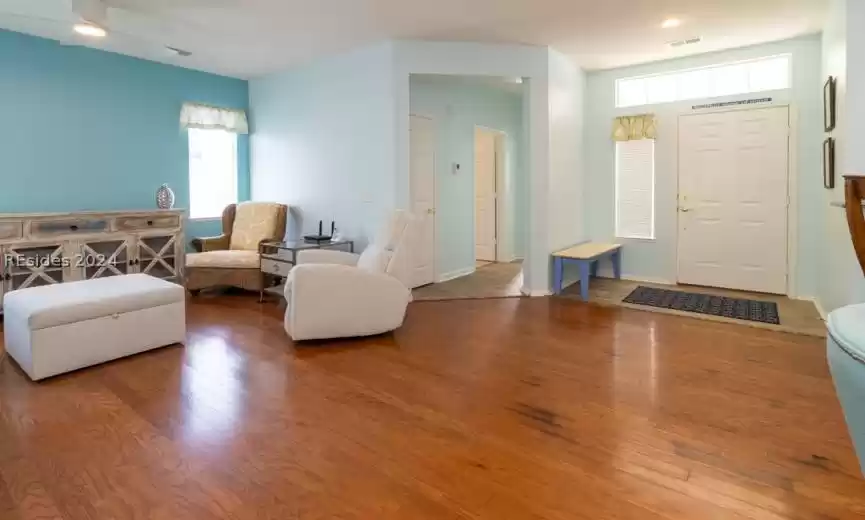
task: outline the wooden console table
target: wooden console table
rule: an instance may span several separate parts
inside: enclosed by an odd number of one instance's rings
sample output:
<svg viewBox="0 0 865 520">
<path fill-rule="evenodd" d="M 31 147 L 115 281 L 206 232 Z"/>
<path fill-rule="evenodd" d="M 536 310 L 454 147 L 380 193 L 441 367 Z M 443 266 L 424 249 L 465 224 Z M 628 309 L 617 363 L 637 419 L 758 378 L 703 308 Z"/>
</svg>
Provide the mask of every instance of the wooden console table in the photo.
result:
<svg viewBox="0 0 865 520">
<path fill-rule="evenodd" d="M 182 284 L 185 250 L 183 240 L 184 210 L 147 210 L 142 211 L 0 214 L 0 311 L 4 293 L 23 288 L 134 273 L 146 273 L 159 278 Z"/>
</svg>

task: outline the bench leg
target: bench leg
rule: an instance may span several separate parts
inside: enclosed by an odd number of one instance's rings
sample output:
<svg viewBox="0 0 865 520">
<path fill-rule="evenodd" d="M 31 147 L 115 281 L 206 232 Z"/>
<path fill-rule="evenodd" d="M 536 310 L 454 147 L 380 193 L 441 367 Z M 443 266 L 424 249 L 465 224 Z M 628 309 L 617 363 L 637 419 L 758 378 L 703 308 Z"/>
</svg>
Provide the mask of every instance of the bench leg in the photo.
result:
<svg viewBox="0 0 865 520">
<path fill-rule="evenodd" d="M 621 279 L 621 249 L 619 249 L 614 252 L 612 256 L 614 275 L 615 279 Z"/>
<path fill-rule="evenodd" d="M 564 262 L 561 257 L 554 257 L 554 294 L 558 294 L 562 292 L 563 278 L 563 266 Z"/>
<path fill-rule="evenodd" d="M 588 301 L 589 297 L 589 290 L 590 268 L 591 261 L 579 261 L 580 277 L 580 287 L 581 297 L 583 301 Z"/>
<path fill-rule="evenodd" d="M 593 278 L 597 278 L 597 276 L 599 265 L 599 261 L 596 260 L 591 262 L 591 277 Z"/>
</svg>

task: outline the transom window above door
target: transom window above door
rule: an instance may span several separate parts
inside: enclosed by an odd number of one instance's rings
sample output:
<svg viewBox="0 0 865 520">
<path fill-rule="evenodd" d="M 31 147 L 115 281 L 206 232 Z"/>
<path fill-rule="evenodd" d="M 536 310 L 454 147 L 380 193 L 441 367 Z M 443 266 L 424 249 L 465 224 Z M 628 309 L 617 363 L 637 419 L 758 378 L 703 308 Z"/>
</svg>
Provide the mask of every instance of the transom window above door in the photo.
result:
<svg viewBox="0 0 865 520">
<path fill-rule="evenodd" d="M 735 95 L 786 89 L 790 88 L 791 76 L 791 55 L 786 54 L 751 60 L 717 65 L 701 68 L 676 71 L 653 75 L 618 79 L 616 83 L 616 106 L 620 108 Z"/>
</svg>

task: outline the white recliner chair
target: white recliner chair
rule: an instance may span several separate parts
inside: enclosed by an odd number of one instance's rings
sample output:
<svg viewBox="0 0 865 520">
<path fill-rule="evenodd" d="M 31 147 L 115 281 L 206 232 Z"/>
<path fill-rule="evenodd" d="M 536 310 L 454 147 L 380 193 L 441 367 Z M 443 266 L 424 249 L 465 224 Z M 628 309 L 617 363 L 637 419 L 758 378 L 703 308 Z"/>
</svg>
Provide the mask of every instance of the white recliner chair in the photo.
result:
<svg viewBox="0 0 865 520">
<path fill-rule="evenodd" d="M 410 241 L 416 222 L 408 212 L 396 211 L 361 255 L 333 250 L 309 250 L 298 253 L 298 264 L 289 272 L 285 287 L 286 310 L 284 320 L 285 330 L 293 340 L 304 340 L 364 336 L 379 334 L 394 330 L 402 325 L 407 305 L 412 298 L 408 284 L 410 269 Z"/>
</svg>

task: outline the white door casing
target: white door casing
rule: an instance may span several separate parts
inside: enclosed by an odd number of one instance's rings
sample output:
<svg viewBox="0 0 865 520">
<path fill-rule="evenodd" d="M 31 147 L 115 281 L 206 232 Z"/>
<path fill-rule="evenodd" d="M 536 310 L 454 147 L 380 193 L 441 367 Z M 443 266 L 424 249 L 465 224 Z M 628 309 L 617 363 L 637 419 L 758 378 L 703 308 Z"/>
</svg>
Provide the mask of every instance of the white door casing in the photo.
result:
<svg viewBox="0 0 865 520">
<path fill-rule="evenodd" d="M 789 110 L 786 106 L 680 116 L 679 122 L 679 188 L 678 281 L 682 283 L 778 294 L 787 293 L 788 259 L 788 203 Z"/>
<path fill-rule="evenodd" d="M 476 127 L 475 135 L 475 260 L 496 261 L 496 171 L 497 157 L 496 146 L 497 136 L 494 132 Z"/>
<path fill-rule="evenodd" d="M 436 229 L 435 218 L 436 207 L 435 186 L 435 124 L 432 119 L 421 116 L 410 115 L 410 183 L 411 211 L 419 221 L 412 250 L 412 262 L 411 279 L 412 288 L 433 283 L 436 277 L 435 268 L 436 241 L 435 236 Z"/>
</svg>

